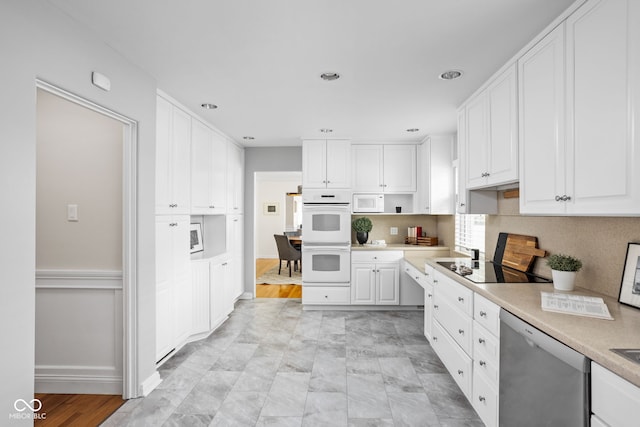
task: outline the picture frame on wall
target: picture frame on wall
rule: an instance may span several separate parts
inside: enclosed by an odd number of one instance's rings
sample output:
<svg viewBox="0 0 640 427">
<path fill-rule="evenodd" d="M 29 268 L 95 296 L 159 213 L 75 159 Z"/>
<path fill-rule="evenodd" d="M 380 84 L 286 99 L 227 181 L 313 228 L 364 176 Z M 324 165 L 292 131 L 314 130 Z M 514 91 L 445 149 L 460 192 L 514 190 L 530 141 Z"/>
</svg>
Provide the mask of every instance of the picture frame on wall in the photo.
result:
<svg viewBox="0 0 640 427">
<path fill-rule="evenodd" d="M 629 242 L 628 245 L 620 290 L 619 299 L 618 299 L 620 303 L 632 306 L 636 308 L 640 308 L 640 243 Z"/>
<path fill-rule="evenodd" d="M 263 214 L 266 215 L 279 215 L 279 211 L 280 211 L 278 202 L 265 202 L 263 205 Z"/>
<path fill-rule="evenodd" d="M 202 223 L 190 223 L 190 252 L 191 254 L 203 251 L 204 249 L 202 234 Z"/>
</svg>

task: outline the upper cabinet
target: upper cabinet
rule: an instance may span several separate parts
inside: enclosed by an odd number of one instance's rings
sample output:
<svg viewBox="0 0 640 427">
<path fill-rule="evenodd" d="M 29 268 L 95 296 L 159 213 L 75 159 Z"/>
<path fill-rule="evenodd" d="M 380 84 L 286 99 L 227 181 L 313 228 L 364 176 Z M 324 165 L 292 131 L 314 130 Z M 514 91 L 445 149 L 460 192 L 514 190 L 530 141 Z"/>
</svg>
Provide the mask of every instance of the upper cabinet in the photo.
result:
<svg viewBox="0 0 640 427">
<path fill-rule="evenodd" d="M 322 189 L 326 188 L 349 189 L 351 186 L 351 174 L 350 170 L 351 166 L 351 145 L 349 140 L 303 140 L 303 189 L 307 188 Z"/>
<path fill-rule="evenodd" d="M 416 163 L 416 145 L 370 145 L 352 145 L 352 174 L 353 192 L 360 192 L 403 193 L 416 191 L 417 184 Z"/>
<path fill-rule="evenodd" d="M 191 157 L 191 214 L 226 214 L 227 198 L 227 141 L 205 124 L 193 118 L 192 122 Z"/>
<path fill-rule="evenodd" d="M 434 135 L 428 137 L 422 144 L 417 147 L 417 156 L 421 166 L 418 172 L 418 199 L 416 213 L 433 214 L 454 214 L 454 175 L 452 167 L 452 158 L 454 139 L 454 135 Z"/>
<path fill-rule="evenodd" d="M 191 131 L 191 119 L 190 115 L 178 108 L 162 97 L 157 97 L 156 138 L 156 214 L 188 214 L 190 210 L 190 153 Z"/>
<path fill-rule="evenodd" d="M 466 187 L 470 189 L 501 185 L 518 181 L 518 155 L 516 67 L 515 63 L 496 78 L 481 92 L 469 101 L 462 107 L 465 111 L 466 119 L 466 129 L 459 133 L 465 137 L 458 142 L 465 145 L 466 158 L 464 162 L 466 181 Z"/>
<path fill-rule="evenodd" d="M 640 3 L 632 0 L 593 0 L 586 3 L 522 57 L 518 64 L 520 76 L 519 95 L 520 105 L 521 171 L 520 211 L 524 214 L 622 215 L 640 215 L 640 145 L 638 127 L 640 96 L 640 26 Z"/>
<path fill-rule="evenodd" d="M 227 212 L 231 214 L 239 214 L 243 213 L 244 201 L 244 150 L 235 144 L 229 143 L 227 146 L 227 161 L 228 173 L 226 174 L 227 178 Z"/>
</svg>

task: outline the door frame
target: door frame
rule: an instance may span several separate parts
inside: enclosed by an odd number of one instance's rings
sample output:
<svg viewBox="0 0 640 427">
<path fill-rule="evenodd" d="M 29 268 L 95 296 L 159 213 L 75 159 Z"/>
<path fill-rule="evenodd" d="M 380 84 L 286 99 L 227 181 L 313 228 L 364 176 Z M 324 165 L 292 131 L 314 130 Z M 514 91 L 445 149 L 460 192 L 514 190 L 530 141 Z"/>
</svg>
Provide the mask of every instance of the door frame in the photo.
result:
<svg viewBox="0 0 640 427">
<path fill-rule="evenodd" d="M 90 101 L 40 79 L 36 79 L 36 88 L 43 90 L 98 113 L 116 120 L 123 124 L 123 180 L 122 184 L 123 208 L 122 286 L 123 300 L 123 383 L 122 395 L 124 399 L 136 397 L 139 385 L 137 363 L 138 356 L 137 315 L 137 300 L 136 296 L 137 282 L 137 179 L 137 148 L 138 122 L 125 116 Z"/>
</svg>

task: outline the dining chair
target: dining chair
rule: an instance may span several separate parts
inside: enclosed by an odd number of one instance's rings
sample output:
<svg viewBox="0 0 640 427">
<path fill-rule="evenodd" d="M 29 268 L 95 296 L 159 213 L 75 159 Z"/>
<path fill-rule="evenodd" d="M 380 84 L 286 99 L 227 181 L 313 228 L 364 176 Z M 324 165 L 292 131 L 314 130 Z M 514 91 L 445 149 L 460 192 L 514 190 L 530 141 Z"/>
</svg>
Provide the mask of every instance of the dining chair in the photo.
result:
<svg viewBox="0 0 640 427">
<path fill-rule="evenodd" d="M 289 268 L 289 278 L 292 274 L 292 264 L 294 264 L 294 267 L 297 271 L 298 260 L 300 263 L 300 273 L 302 269 L 301 251 L 293 247 L 289 241 L 288 237 L 285 235 L 280 235 L 274 234 L 275 239 L 279 255 L 279 269 L 278 274 L 281 274 L 282 261 L 287 261 L 287 265 Z"/>
</svg>

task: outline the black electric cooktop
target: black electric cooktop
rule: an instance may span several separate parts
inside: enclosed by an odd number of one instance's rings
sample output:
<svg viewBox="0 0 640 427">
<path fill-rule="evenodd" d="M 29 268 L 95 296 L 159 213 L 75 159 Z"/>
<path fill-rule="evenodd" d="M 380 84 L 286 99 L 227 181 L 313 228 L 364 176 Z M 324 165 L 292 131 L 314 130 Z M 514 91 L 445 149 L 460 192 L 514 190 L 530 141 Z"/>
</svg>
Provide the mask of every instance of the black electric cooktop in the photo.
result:
<svg viewBox="0 0 640 427">
<path fill-rule="evenodd" d="M 437 263 L 475 283 L 551 283 L 551 280 L 531 273 L 526 273 L 489 261 L 482 261 L 460 260 L 455 262 L 439 262 Z"/>
</svg>

